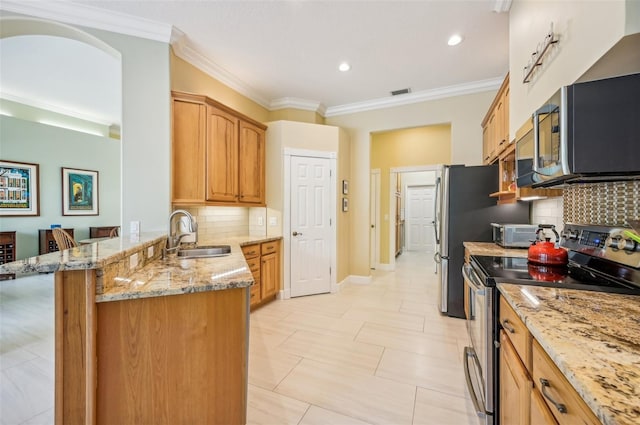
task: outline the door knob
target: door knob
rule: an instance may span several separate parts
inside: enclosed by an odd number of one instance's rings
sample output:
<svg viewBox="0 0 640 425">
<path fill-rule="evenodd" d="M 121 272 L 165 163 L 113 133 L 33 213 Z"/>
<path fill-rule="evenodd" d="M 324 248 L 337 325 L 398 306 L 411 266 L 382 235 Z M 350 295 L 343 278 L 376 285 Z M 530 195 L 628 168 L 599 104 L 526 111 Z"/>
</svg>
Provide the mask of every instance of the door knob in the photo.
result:
<svg viewBox="0 0 640 425">
<path fill-rule="evenodd" d="M 294 236 L 298 236 L 298 235 L 302 236 L 302 233 L 300 232 L 295 231 L 291 234 Z"/>
</svg>

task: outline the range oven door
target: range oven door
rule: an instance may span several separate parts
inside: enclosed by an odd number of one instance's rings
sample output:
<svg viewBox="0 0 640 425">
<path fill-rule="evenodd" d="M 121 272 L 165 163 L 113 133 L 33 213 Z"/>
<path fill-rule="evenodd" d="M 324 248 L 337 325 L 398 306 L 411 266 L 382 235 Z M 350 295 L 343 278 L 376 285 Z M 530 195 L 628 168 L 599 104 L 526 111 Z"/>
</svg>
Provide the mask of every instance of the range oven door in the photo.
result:
<svg viewBox="0 0 640 425">
<path fill-rule="evenodd" d="M 464 350 L 464 369 L 467 387 L 477 413 L 484 424 L 493 424 L 493 369 L 492 322 L 493 288 L 484 286 L 484 279 L 480 278 L 470 265 L 465 264 L 462 270 L 466 292 L 468 317 L 466 322 L 470 343 Z"/>
</svg>

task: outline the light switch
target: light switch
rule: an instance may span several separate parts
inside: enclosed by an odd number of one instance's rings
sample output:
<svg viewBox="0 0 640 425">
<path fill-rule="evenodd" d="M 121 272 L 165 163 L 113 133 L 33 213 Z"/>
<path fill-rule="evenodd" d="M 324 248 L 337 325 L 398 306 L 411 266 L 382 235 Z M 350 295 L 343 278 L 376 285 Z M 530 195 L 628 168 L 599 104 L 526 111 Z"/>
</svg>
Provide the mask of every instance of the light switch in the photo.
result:
<svg viewBox="0 0 640 425">
<path fill-rule="evenodd" d="M 264 224 L 264 218 L 262 216 L 258 216 L 257 223 L 259 226 L 263 226 Z"/>
<path fill-rule="evenodd" d="M 140 221 L 131 221 L 130 224 L 130 233 L 133 235 L 139 235 L 140 231 Z"/>
</svg>

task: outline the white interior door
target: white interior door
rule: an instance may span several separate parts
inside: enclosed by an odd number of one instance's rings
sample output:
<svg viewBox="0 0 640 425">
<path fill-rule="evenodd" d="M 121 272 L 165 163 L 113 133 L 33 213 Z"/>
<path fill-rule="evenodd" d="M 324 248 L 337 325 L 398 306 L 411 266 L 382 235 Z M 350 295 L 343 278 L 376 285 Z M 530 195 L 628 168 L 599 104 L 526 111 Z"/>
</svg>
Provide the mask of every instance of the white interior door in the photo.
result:
<svg viewBox="0 0 640 425">
<path fill-rule="evenodd" d="M 434 233 L 433 222 L 434 218 L 435 186 L 409 186 L 407 190 L 405 201 L 406 209 L 406 220 L 405 227 L 407 246 L 408 251 L 434 252 Z"/>
<path fill-rule="evenodd" d="M 380 250 L 379 243 L 379 234 L 380 228 L 379 224 L 380 206 L 379 188 L 380 186 L 380 169 L 371 170 L 370 185 L 370 268 L 375 269 L 379 262 L 379 254 Z"/>
<path fill-rule="evenodd" d="M 319 158 L 299 156 L 291 156 L 290 168 L 291 182 L 290 190 L 291 202 L 291 248 L 290 252 L 291 292 L 292 297 L 331 292 L 331 221 L 330 198 L 332 179 L 330 172 L 330 160 L 326 158 Z"/>
</svg>

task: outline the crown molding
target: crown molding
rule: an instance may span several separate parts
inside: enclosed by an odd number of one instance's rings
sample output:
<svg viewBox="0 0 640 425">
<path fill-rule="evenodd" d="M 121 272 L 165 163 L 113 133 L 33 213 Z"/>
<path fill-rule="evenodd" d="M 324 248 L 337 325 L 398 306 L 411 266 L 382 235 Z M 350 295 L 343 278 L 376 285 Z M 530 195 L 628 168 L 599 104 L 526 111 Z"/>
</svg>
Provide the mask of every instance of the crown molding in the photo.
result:
<svg viewBox="0 0 640 425">
<path fill-rule="evenodd" d="M 188 41 L 186 37 L 176 34 L 177 43 L 171 45 L 176 55 L 231 88 L 267 109 L 269 109 L 270 101 L 261 95 L 254 89 L 236 77 L 231 73 L 216 63 L 212 61 L 193 47 Z"/>
<path fill-rule="evenodd" d="M 5 10 L 11 12 L 80 26 L 87 27 L 168 43 L 170 39 L 172 31 L 171 25 L 135 17 L 125 14 L 76 3 L 61 1 L 52 2 L 46 1 L 25 1 L 3 0 L 0 4 L 0 10 Z"/>
<path fill-rule="evenodd" d="M 270 102 L 269 106 L 269 110 L 272 111 L 283 109 L 290 108 L 315 112 L 322 115 L 326 112 L 326 108 L 321 102 L 291 97 L 283 97 L 285 98 L 276 99 Z"/>
<path fill-rule="evenodd" d="M 331 107 L 328 107 L 324 116 L 329 117 L 367 111 L 394 107 L 445 98 L 499 89 L 504 79 L 499 77 L 497 78 L 483 80 L 451 86 L 428 90 L 421 91 L 399 96 L 380 98 L 367 101 L 359 102 Z"/>
<path fill-rule="evenodd" d="M 9 93 L 8 92 L 0 91 L 0 100 L 5 100 L 24 105 L 29 107 L 52 112 L 58 114 L 105 126 L 117 125 L 120 124 L 104 116 L 97 116 L 80 112 L 76 110 L 69 109 L 61 106 L 36 99 L 31 99 Z"/>
</svg>

